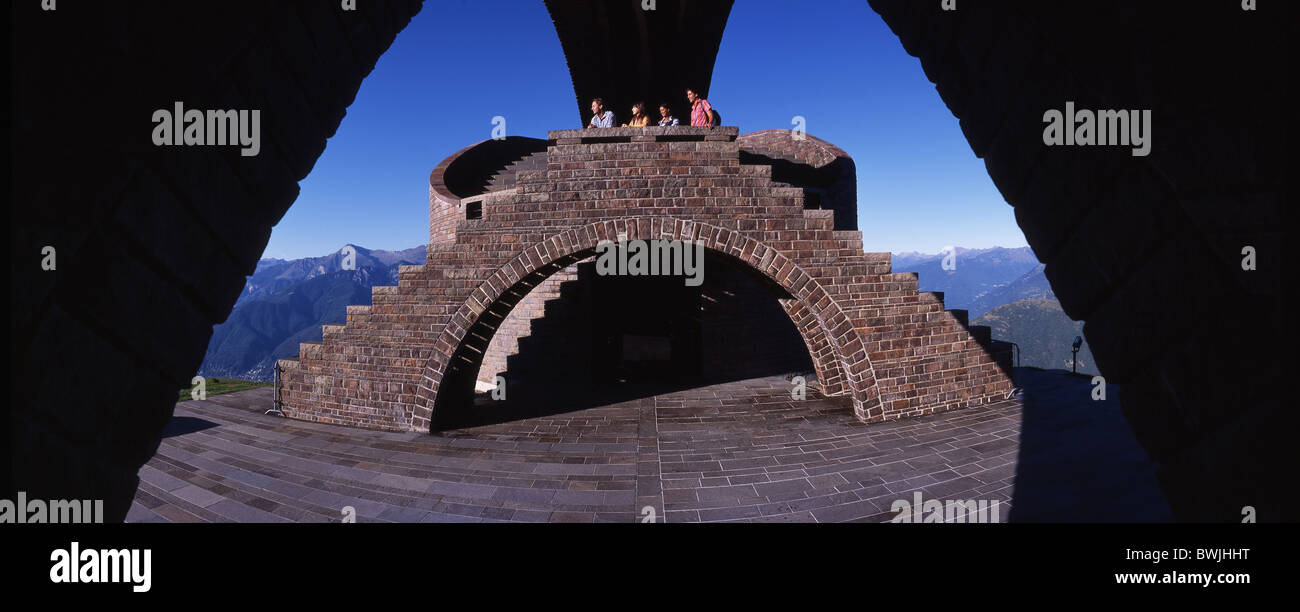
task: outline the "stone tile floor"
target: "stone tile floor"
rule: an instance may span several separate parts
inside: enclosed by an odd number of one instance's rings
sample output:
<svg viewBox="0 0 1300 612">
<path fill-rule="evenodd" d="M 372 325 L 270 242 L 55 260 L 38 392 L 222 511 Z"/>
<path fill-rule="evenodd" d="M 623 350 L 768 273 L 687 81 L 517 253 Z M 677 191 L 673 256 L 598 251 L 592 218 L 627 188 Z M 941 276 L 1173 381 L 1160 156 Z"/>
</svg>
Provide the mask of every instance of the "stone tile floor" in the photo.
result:
<svg viewBox="0 0 1300 612">
<path fill-rule="evenodd" d="M 1134 440 L 1119 411 L 1114 384 L 1106 401 L 1092 401 L 1090 381 L 1057 371 L 1016 370 L 1025 393 L 994 405 L 909 420 L 869 425 L 856 422 L 844 398 L 824 398 L 811 391 L 805 401 L 790 400 L 790 383 L 781 377 L 761 378 L 680 391 L 565 413 L 447 431 L 437 435 L 367 431 L 266 416 L 270 387 L 180 403 L 157 453 L 139 472 L 141 481 L 127 522 L 253 522 L 340 521 L 344 506 L 354 507 L 357 521 L 432 522 L 640 522 L 650 506 L 656 521 L 834 522 L 891 520 L 894 500 L 956 500 L 979 499 L 997 503 L 1001 521 L 1160 521 L 1172 518 L 1154 480 L 1154 467 Z"/>
</svg>

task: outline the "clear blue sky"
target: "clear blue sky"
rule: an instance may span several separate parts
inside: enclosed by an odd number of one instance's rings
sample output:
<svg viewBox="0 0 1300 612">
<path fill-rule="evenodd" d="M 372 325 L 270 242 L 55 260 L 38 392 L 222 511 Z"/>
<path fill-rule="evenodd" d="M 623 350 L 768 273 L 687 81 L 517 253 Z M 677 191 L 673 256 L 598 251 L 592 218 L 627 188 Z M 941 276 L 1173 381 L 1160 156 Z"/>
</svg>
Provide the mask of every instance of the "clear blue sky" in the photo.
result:
<svg viewBox="0 0 1300 612">
<path fill-rule="evenodd" d="M 741 132 L 790 127 L 793 116 L 805 116 L 809 133 L 840 146 L 855 159 L 858 175 L 859 224 L 867 251 L 935 252 L 948 245 L 973 248 L 1026 246 L 1010 206 L 1005 203 L 915 58 L 907 55 L 896 37 L 863 0 L 833 0 L 811 4 L 794 0 L 737 0 L 725 31 L 708 97 Z M 428 173 L 446 156 L 471 143 L 491 137 L 492 117 L 505 116 L 508 134 L 545 138 L 546 130 L 578 127 L 572 88 L 559 41 L 541 0 L 429 0 L 368 75 L 341 125 L 301 188 L 300 197 L 275 228 L 264 257 L 296 258 L 328 254 L 350 243 L 373 249 L 397 250 L 427 243 Z"/>
</svg>

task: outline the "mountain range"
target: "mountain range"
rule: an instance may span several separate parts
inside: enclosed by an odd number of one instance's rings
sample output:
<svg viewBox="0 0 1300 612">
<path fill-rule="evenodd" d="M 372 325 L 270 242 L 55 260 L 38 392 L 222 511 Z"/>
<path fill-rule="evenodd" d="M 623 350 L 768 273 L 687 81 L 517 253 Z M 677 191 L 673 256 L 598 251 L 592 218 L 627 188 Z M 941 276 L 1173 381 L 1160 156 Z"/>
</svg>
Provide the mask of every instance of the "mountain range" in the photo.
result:
<svg viewBox="0 0 1300 612">
<path fill-rule="evenodd" d="M 422 246 L 398 251 L 370 250 L 354 245 L 346 245 L 338 251 L 325 256 L 290 260 L 265 258 L 258 262 L 254 274 L 249 277 L 244 290 L 236 302 L 236 308 L 244 303 L 266 298 L 291 285 L 315 278 L 343 271 L 344 256 L 343 250 L 350 246 L 356 250 L 355 270 L 383 268 L 391 268 L 394 281 L 396 277 L 396 266 L 421 264 L 425 261 L 426 247 Z"/>
<path fill-rule="evenodd" d="M 1050 292 L 1050 286 L 1042 272 L 1043 268 L 1028 247 L 1012 248 L 995 247 L 984 249 L 967 249 L 958 247 L 950 269 L 944 269 L 944 254 L 901 253 L 892 255 L 893 272 L 917 272 L 920 291 L 943 291 L 945 304 L 948 308 L 967 309 L 972 320 L 995 306 L 1030 297 L 1043 297 Z"/>
<path fill-rule="evenodd" d="M 942 291 L 947 308 L 966 309 L 972 325 L 989 325 L 994 339 L 1017 343 L 1020 350 L 1020 365 L 1049 369 L 1070 368 L 1072 356 L 1071 347 L 1074 338 L 1082 335 L 1083 323 L 1071 320 L 1062 310 L 1044 273 L 1045 266 L 1039 262 L 1028 247 L 1013 248 L 994 247 L 985 249 L 956 248 L 955 264 L 950 271 L 943 269 L 944 254 L 897 253 L 892 256 L 894 272 L 918 272 L 918 286 L 921 291 Z M 1078 356 L 1078 373 L 1098 373 L 1085 340 Z"/>
<path fill-rule="evenodd" d="M 425 262 L 425 246 L 398 251 L 369 250 L 355 245 L 346 245 L 355 248 L 354 265 L 344 270 L 344 249 L 326 256 L 292 260 L 266 259 L 260 260 L 228 318 L 215 328 L 198 374 L 208 377 L 221 376 L 268 382 L 273 376 L 273 364 L 278 359 L 298 354 L 300 342 L 321 341 L 322 325 L 344 323 L 347 305 L 370 305 L 372 286 L 397 285 L 398 266 L 421 264 Z"/>
</svg>

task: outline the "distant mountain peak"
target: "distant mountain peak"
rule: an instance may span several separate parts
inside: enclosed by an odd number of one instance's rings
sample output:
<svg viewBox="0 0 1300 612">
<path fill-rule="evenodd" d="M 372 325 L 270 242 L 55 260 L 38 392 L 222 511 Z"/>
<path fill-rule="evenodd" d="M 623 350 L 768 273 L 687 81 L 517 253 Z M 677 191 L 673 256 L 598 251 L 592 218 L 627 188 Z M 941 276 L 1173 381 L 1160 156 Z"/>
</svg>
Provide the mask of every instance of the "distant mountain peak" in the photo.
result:
<svg viewBox="0 0 1300 612">
<path fill-rule="evenodd" d="M 988 253 L 1001 252 L 1005 252 L 1024 253 L 1032 255 L 1032 250 L 1028 247 L 1004 247 L 995 245 L 995 246 L 980 248 L 970 248 L 958 246 L 954 247 L 958 255 L 980 255 Z M 944 252 L 927 253 L 918 251 L 912 251 L 908 252 L 895 252 L 891 254 L 896 258 L 914 259 L 912 260 L 923 259 L 938 258 L 942 256 Z"/>
<path fill-rule="evenodd" d="M 346 319 L 346 305 L 369 303 L 374 285 L 397 285 L 399 265 L 425 263 L 427 252 L 423 245 L 399 251 L 372 250 L 349 243 L 334 252 L 322 256 L 289 260 L 267 259 L 260 261 L 227 320 L 216 327 L 200 370 L 206 376 L 229 376 L 270 381 L 275 359 L 296 354 L 300 342 L 320 340 L 321 325 L 341 323 Z M 356 250 L 355 269 L 343 270 L 341 251 L 350 246 Z"/>
<path fill-rule="evenodd" d="M 956 246 L 955 268 L 944 269 L 944 253 L 927 254 L 921 253 L 897 253 L 892 255 L 892 271 L 898 273 L 914 272 L 918 274 L 919 289 L 923 291 L 942 291 L 945 295 L 945 303 L 948 308 L 969 309 L 972 319 L 992 307 L 1028 295 L 1013 295 L 1012 292 L 1027 284 L 1032 285 L 1031 279 L 1026 279 L 1040 264 L 1029 247 L 1010 248 L 994 246 L 986 248 L 972 249 Z M 1047 286 L 1044 277 L 1041 285 Z M 1039 290 L 1035 296 L 1044 294 Z"/>
</svg>

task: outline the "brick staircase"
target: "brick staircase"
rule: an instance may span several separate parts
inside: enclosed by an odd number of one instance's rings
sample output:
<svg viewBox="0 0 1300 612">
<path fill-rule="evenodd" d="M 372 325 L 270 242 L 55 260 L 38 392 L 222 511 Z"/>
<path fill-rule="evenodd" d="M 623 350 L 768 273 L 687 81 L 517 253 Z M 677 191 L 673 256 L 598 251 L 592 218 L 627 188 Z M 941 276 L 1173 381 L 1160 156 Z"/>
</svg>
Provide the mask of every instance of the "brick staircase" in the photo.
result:
<svg viewBox="0 0 1300 612">
<path fill-rule="evenodd" d="M 493 383 L 496 375 L 508 375 L 512 364 L 517 362 L 516 357 L 530 341 L 537 342 L 538 331 L 548 340 L 552 338 L 543 330 L 539 330 L 539 324 L 557 317 L 566 318 L 573 316 L 572 311 L 581 306 L 574 300 L 579 290 L 577 265 L 573 265 L 556 273 L 526 295 L 494 331 L 478 374 L 478 382 L 483 383 Z M 563 342 L 558 342 L 553 346 L 562 346 Z"/>
<path fill-rule="evenodd" d="M 546 152 L 542 151 L 527 155 L 511 162 L 500 170 L 494 173 L 489 179 L 484 192 L 495 192 L 515 188 L 518 173 L 526 171 L 546 171 Z"/>
<path fill-rule="evenodd" d="M 481 198 L 481 218 L 457 220 L 449 242 L 430 246 L 426 265 L 401 267 L 397 287 L 374 287 L 371 306 L 349 306 L 346 324 L 325 327 L 321 343 L 303 343 L 298 359 L 281 360 L 284 414 L 293 418 L 391 430 L 429 430 L 437 409 L 466 401 L 495 331 L 526 295 L 556 272 L 592 255 L 601 240 L 665 238 L 695 241 L 759 272 L 787 296 L 780 303 L 805 339 L 825 395 L 848 395 L 860 420 L 874 421 L 991 403 L 1004 395 L 1012 386 L 986 351 L 988 330 L 968 329 L 958 317 L 944 309 L 941 295 L 917 292 L 916 275 L 891 273 L 889 253 L 863 252 L 860 232 L 834 229 L 833 210 L 805 210 L 802 189 L 772 185 L 770 165 L 741 165 L 735 127 L 714 128 L 623 128 L 551 132 L 548 152 L 515 159 L 494 175 L 496 187 Z"/>
</svg>

